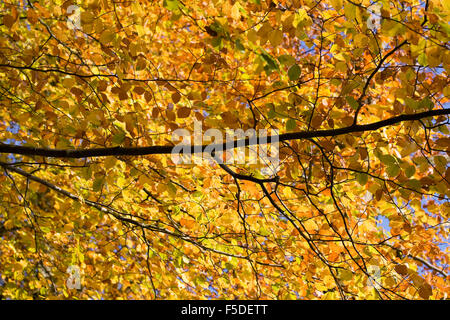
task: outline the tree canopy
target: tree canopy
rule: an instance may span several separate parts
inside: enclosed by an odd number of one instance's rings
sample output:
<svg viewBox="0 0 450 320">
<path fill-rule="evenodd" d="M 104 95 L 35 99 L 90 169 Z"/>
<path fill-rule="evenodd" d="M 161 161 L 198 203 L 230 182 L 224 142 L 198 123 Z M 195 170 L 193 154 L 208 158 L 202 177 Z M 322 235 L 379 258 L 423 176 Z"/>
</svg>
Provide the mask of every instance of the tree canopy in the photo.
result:
<svg viewBox="0 0 450 320">
<path fill-rule="evenodd" d="M 450 6 L 447 0 L 291 0 L 229 0 L 37 1 L 13 0 L 0 3 L 0 297 L 17 299 L 446 299 L 449 292 L 449 253 L 450 139 L 449 134 Z M 278 141 L 277 162 L 267 161 L 228 163 L 214 153 L 206 154 L 207 140 L 188 139 L 197 161 L 179 162 L 170 155 L 176 142 L 172 134 L 181 128 L 191 133 L 200 122 L 202 131 L 265 130 Z M 241 138 L 248 157 L 255 149 L 272 144 Z M 235 152 L 237 144 L 230 145 L 224 154 Z"/>
</svg>

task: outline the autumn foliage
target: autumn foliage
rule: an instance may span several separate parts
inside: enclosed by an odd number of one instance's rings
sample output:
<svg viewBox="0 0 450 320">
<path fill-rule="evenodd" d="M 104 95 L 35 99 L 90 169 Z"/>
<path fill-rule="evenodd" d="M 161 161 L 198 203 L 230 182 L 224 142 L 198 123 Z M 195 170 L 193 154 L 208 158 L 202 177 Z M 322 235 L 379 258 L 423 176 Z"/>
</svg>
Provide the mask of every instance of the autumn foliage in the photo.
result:
<svg viewBox="0 0 450 320">
<path fill-rule="evenodd" d="M 21 299 L 446 299 L 449 292 L 449 254 L 450 139 L 449 132 L 450 2 L 445 0 L 351 0 L 299 0 L 285 1 L 245 0 L 83 1 L 12 0 L 0 3 L 0 298 Z M 277 129 L 280 135 L 279 164 L 265 163 L 222 164 L 216 159 L 191 164 L 175 163 L 168 151 L 173 146 L 172 131 L 182 128 L 194 132 L 194 122 L 201 122 L 203 130 L 214 128 L 226 132 L 233 129 Z M 68 285 L 75 269 L 79 273 L 80 288 Z"/>
</svg>

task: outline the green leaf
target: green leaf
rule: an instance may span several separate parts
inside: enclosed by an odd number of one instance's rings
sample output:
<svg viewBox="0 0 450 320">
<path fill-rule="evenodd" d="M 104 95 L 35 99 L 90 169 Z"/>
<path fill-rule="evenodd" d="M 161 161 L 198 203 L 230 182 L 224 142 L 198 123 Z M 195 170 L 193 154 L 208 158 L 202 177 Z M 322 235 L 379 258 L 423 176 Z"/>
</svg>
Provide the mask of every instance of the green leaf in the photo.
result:
<svg viewBox="0 0 450 320">
<path fill-rule="evenodd" d="M 337 79 L 333 79 L 329 82 L 334 86 L 337 86 L 341 85 L 341 80 Z"/>
<path fill-rule="evenodd" d="M 271 103 L 267 105 L 270 107 L 269 111 L 267 115 L 269 119 L 274 119 L 276 116 L 275 108 L 273 104 Z"/>
<path fill-rule="evenodd" d="M 357 173 L 356 175 L 356 179 L 361 186 L 363 186 L 368 182 L 368 178 L 369 176 L 365 173 Z"/>
<path fill-rule="evenodd" d="M 40 231 L 43 233 L 49 233 L 51 229 L 49 228 L 51 227 L 40 226 Z"/>
<path fill-rule="evenodd" d="M 222 48 L 223 46 L 222 37 L 214 37 L 213 39 L 212 37 L 211 43 L 213 47 L 217 50 L 223 49 Z"/>
<path fill-rule="evenodd" d="M 351 271 L 344 269 L 343 270 L 339 270 L 339 278 L 344 281 L 348 281 L 352 279 L 353 277 L 353 273 Z"/>
<path fill-rule="evenodd" d="M 421 103 L 417 101 L 408 97 L 406 97 L 405 100 L 405 105 L 409 106 L 411 108 L 415 109 L 419 108 L 419 103 Z"/>
<path fill-rule="evenodd" d="M 229 270 L 233 270 L 234 268 L 234 267 L 231 263 L 227 262 L 225 262 L 225 268 Z"/>
<path fill-rule="evenodd" d="M 408 166 L 405 171 L 405 175 L 409 178 L 413 176 L 415 172 L 416 171 L 415 166 L 411 165 L 412 166 Z"/>
<path fill-rule="evenodd" d="M 382 163 L 387 166 L 397 166 L 397 159 L 394 157 L 390 155 L 380 155 L 379 158 Z"/>
<path fill-rule="evenodd" d="M 203 195 L 204 194 L 200 191 L 196 191 L 191 195 L 195 198 L 201 198 Z"/>
<path fill-rule="evenodd" d="M 400 167 L 396 165 L 391 165 L 386 168 L 386 172 L 388 173 L 389 177 L 396 177 L 400 172 Z"/>
<path fill-rule="evenodd" d="M 279 67 L 275 59 L 268 54 L 266 53 L 261 53 L 261 56 L 266 63 L 267 64 L 263 67 L 267 74 L 269 74 L 273 72 L 271 71 L 279 70 Z"/>
<path fill-rule="evenodd" d="M 245 47 L 242 44 L 240 40 L 241 39 L 237 39 L 235 42 L 236 47 L 239 51 L 243 52 L 245 51 Z"/>
<path fill-rule="evenodd" d="M 177 189 L 175 185 L 172 183 L 170 182 L 167 184 L 168 192 L 171 196 L 175 196 L 177 191 Z"/>
<path fill-rule="evenodd" d="M 296 127 L 296 121 L 293 119 L 289 119 L 286 123 L 286 130 L 289 131 L 293 131 Z"/>
<path fill-rule="evenodd" d="M 283 65 L 286 66 L 290 66 L 296 63 L 296 62 L 295 58 L 290 55 L 289 55 L 285 54 L 287 55 L 282 55 L 278 57 L 278 61 Z"/>
<path fill-rule="evenodd" d="M 421 108 L 430 110 L 434 107 L 434 103 L 432 101 L 429 97 L 427 97 L 425 98 L 419 102 L 418 107 Z"/>
<path fill-rule="evenodd" d="M 180 6 L 180 2 L 177 0 L 164 0 L 163 5 L 165 8 L 171 11 L 178 11 Z"/>
<path fill-rule="evenodd" d="M 418 57 L 418 63 L 422 66 L 426 66 L 428 65 L 427 56 L 425 52 L 422 52 Z"/>
<path fill-rule="evenodd" d="M 290 80 L 293 81 L 297 80 L 300 76 L 301 72 L 301 68 L 296 64 L 295 64 L 291 66 L 288 71 L 288 75 Z"/>
<path fill-rule="evenodd" d="M 272 233 L 268 231 L 267 228 L 263 227 L 262 226 L 259 230 L 260 235 L 265 236 L 267 236 L 271 234 Z"/>
<path fill-rule="evenodd" d="M 406 184 L 407 187 L 415 190 L 420 190 L 422 186 L 421 187 L 421 182 L 419 180 L 415 179 L 410 179 Z"/>
<path fill-rule="evenodd" d="M 351 3 L 347 2 L 346 2 L 344 6 L 344 12 L 345 16 L 349 22 L 356 18 L 356 10 L 357 10 L 356 6 Z"/>
<path fill-rule="evenodd" d="M 113 144 L 118 145 L 120 145 L 124 140 L 126 135 L 125 132 L 121 131 L 120 132 L 114 135 L 112 139 Z"/>
<path fill-rule="evenodd" d="M 102 178 L 97 178 L 99 179 L 95 179 L 93 183 L 93 187 L 92 187 L 94 192 L 96 192 L 100 191 L 103 185 L 104 181 L 104 179 Z"/>
<path fill-rule="evenodd" d="M 347 95 L 346 100 L 350 106 L 351 107 L 356 110 L 357 109 L 359 105 L 357 101 L 351 96 L 348 96 Z"/>
<path fill-rule="evenodd" d="M 226 37 L 228 36 L 226 31 L 222 25 L 216 19 L 209 27 L 211 30 L 215 32 L 218 36 L 222 36 Z"/>
</svg>

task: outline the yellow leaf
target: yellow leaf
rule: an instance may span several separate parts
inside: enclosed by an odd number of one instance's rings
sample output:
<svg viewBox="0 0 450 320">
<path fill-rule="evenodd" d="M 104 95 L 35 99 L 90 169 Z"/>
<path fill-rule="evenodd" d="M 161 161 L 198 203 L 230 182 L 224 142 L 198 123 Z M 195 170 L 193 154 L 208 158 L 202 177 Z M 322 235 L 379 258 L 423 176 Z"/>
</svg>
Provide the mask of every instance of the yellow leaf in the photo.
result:
<svg viewBox="0 0 450 320">
<path fill-rule="evenodd" d="M 283 39 L 283 32 L 280 30 L 276 30 L 278 29 L 271 31 L 269 34 L 269 40 L 272 45 L 272 46 L 277 47 L 282 43 Z"/>
<path fill-rule="evenodd" d="M 126 186 L 127 184 L 127 180 L 122 177 L 119 177 L 117 180 L 117 186 L 120 188 L 122 188 Z"/>
<path fill-rule="evenodd" d="M 4 227 L 8 230 L 12 229 L 14 226 L 14 221 L 11 219 L 7 220 L 4 224 Z"/>
<path fill-rule="evenodd" d="M 144 60 L 146 59 L 138 59 L 138 61 L 136 65 L 136 70 L 139 71 L 144 70 L 146 68 L 147 64 L 148 63 Z"/>
<path fill-rule="evenodd" d="M 231 11 L 231 17 L 235 20 L 239 20 L 241 16 L 239 8 L 239 3 L 237 2 L 232 6 Z"/>
<path fill-rule="evenodd" d="M 118 160 L 114 157 L 112 156 L 108 156 L 110 157 L 107 157 L 104 163 L 104 165 L 106 169 L 110 169 L 115 166 L 115 165 L 117 161 Z"/>
<path fill-rule="evenodd" d="M 450 1 L 446 0 L 439 0 L 442 6 L 446 12 L 447 13 L 449 13 L 450 11 Z"/>
<path fill-rule="evenodd" d="M 80 17 L 82 25 L 83 24 L 88 24 L 92 23 L 95 18 L 94 14 L 89 11 L 84 11 L 80 13 Z"/>
<path fill-rule="evenodd" d="M 344 6 L 344 11 L 345 17 L 346 17 L 348 21 L 353 21 L 356 17 L 356 6 L 349 2 L 346 2 Z"/>
<path fill-rule="evenodd" d="M 334 9 L 337 10 L 341 9 L 343 5 L 343 0 L 330 0 L 331 3 Z"/>
<path fill-rule="evenodd" d="M 72 77 L 68 77 L 66 78 L 61 82 L 63 83 L 64 87 L 69 89 L 73 87 L 74 86 L 76 81 Z"/>
<path fill-rule="evenodd" d="M 103 32 L 100 37 L 100 42 L 105 45 L 111 45 L 111 43 L 114 39 L 115 37 L 115 33 L 109 30 L 107 30 Z"/>
<path fill-rule="evenodd" d="M 345 270 L 340 270 L 339 273 L 339 277 L 341 280 L 348 281 L 352 279 L 353 277 L 353 273 L 351 271 L 344 269 Z"/>
<path fill-rule="evenodd" d="M 258 36 L 257 32 L 253 29 L 252 29 L 248 31 L 247 36 L 248 40 L 254 43 L 258 40 Z"/>
<path fill-rule="evenodd" d="M 359 48 L 365 48 L 367 46 L 368 42 L 368 37 L 365 35 L 360 33 L 356 35 L 354 39 L 355 43 L 355 45 Z"/>
<path fill-rule="evenodd" d="M 63 230 L 67 232 L 69 232 L 73 230 L 74 226 L 72 222 L 71 223 L 65 224 Z"/>
</svg>

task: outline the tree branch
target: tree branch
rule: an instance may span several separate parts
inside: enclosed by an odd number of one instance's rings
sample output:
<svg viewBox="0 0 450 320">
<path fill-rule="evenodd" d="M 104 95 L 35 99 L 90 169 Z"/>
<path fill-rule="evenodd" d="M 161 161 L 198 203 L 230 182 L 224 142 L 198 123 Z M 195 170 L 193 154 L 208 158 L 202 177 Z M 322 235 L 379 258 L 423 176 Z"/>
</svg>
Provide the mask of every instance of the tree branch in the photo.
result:
<svg viewBox="0 0 450 320">
<path fill-rule="evenodd" d="M 149 230 L 158 233 L 162 233 L 187 242 L 191 243 L 199 248 L 203 250 L 208 251 L 227 256 L 250 261 L 250 257 L 226 252 L 215 249 L 202 244 L 201 241 L 196 241 L 195 238 L 185 234 L 177 234 L 166 229 L 162 228 L 146 223 L 137 221 L 131 218 L 125 216 L 133 216 L 130 214 L 121 212 L 115 209 L 97 202 L 82 198 L 47 181 L 31 174 L 21 169 L 6 163 L 0 162 L 0 166 L 6 170 L 14 172 L 28 179 L 41 184 L 58 193 L 78 202 L 83 203 L 104 213 L 111 215 L 123 223 L 128 223 L 137 227 Z M 254 260 L 255 263 L 266 266 L 283 268 L 283 265 L 279 264 L 273 264 L 260 261 Z"/>
<path fill-rule="evenodd" d="M 264 137 L 258 137 L 255 139 L 248 138 L 240 140 L 235 140 L 233 144 L 229 144 L 225 143 L 221 144 L 201 145 L 202 146 L 190 145 L 186 146 L 190 154 L 203 152 L 208 147 L 217 150 L 224 150 L 233 149 L 238 147 L 270 143 L 274 141 L 285 141 L 314 138 L 319 137 L 330 137 L 352 133 L 372 131 L 385 127 L 406 121 L 412 121 L 434 116 L 450 114 L 450 108 L 445 108 L 410 114 L 405 114 L 376 122 L 368 124 L 360 125 L 355 124 L 350 126 L 336 129 L 332 129 L 311 131 L 302 131 Z M 26 146 L 6 144 L 0 143 L 0 153 L 16 154 L 60 158 L 80 158 L 110 156 L 132 156 L 158 154 L 171 154 L 174 146 L 125 147 L 96 148 L 86 149 L 59 149 L 39 148 Z"/>
</svg>

